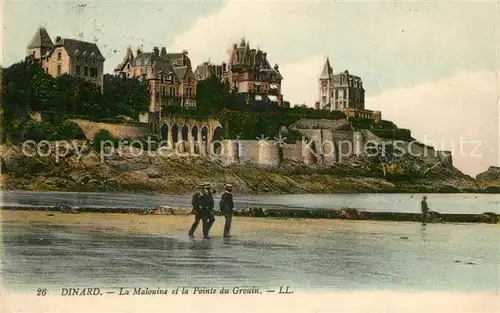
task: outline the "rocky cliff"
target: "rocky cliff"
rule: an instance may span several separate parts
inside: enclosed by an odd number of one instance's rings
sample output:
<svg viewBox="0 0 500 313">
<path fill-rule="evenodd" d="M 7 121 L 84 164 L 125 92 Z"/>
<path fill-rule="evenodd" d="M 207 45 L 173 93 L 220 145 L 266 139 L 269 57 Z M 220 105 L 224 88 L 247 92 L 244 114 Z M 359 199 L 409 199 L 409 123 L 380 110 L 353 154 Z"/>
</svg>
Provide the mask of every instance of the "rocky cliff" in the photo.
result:
<svg viewBox="0 0 500 313">
<path fill-rule="evenodd" d="M 500 167 L 494 166 L 490 166 L 487 171 L 484 172 L 477 175 L 476 177 L 478 184 L 481 188 L 490 192 L 500 193 Z"/>
<path fill-rule="evenodd" d="M 74 149 L 69 151 L 65 157 L 56 158 L 56 154 L 47 152 L 45 156 L 26 156 L 34 151 L 21 152 L 21 148 L 3 145 L 1 149 L 2 186 L 4 190 L 85 191 L 113 191 L 152 192 L 174 194 L 181 194 L 193 191 L 197 183 L 205 181 L 212 182 L 216 189 L 221 189 L 224 183 L 232 182 L 237 193 L 345 193 L 368 192 L 474 192 L 479 190 L 475 180 L 463 174 L 449 163 L 428 168 L 424 160 L 404 158 L 396 160 L 392 160 L 390 164 L 378 164 L 367 158 L 352 158 L 342 163 L 305 165 L 288 161 L 275 168 L 262 167 L 249 164 L 245 165 L 224 166 L 220 161 L 193 155 L 182 156 L 172 155 L 163 157 L 150 155 L 136 148 L 126 147 L 101 159 L 100 155 L 84 147 L 80 158 Z"/>
</svg>

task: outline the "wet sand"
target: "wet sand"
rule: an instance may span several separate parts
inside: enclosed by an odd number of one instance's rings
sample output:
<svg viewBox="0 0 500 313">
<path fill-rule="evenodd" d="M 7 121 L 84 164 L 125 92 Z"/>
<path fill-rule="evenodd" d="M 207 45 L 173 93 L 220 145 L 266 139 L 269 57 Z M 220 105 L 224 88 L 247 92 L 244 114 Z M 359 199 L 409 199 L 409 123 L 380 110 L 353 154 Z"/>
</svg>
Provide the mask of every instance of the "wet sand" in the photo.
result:
<svg viewBox="0 0 500 313">
<path fill-rule="evenodd" d="M 500 232 L 499 225 L 483 224 L 430 224 L 424 228 L 419 223 L 399 222 L 262 218 L 234 217 L 232 238 L 228 240 L 221 238 L 224 218 L 218 216 L 212 232 L 213 240 L 201 240 L 201 224 L 195 240 L 188 239 L 187 231 L 193 220 L 193 216 L 82 213 L 70 214 L 30 211 L 2 211 L 3 246 L 3 278 L 8 288 L 19 290 L 31 289 L 40 284 L 47 286 L 99 286 L 104 287 L 133 286 L 140 282 L 145 286 L 199 285 L 204 286 L 245 286 L 278 287 L 286 284 L 297 290 L 339 290 L 466 291 L 497 291 L 499 287 L 498 263 Z"/>
</svg>

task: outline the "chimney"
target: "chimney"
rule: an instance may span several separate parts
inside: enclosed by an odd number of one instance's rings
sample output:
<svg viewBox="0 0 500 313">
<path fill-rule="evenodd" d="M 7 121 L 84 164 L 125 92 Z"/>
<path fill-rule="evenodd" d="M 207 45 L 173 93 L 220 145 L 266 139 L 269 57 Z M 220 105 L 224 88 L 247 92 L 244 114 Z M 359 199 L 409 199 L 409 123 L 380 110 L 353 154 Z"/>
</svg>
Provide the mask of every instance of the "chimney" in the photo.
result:
<svg viewBox="0 0 500 313">
<path fill-rule="evenodd" d="M 279 67 L 277 63 L 274 65 L 274 70 L 278 71 L 279 69 Z"/>
<path fill-rule="evenodd" d="M 263 52 L 263 56 L 265 60 L 267 57 L 267 52 Z"/>
<path fill-rule="evenodd" d="M 161 50 L 161 55 L 159 55 L 163 58 L 166 58 L 167 56 L 166 48 L 164 47 L 162 47 Z"/>
<path fill-rule="evenodd" d="M 153 52 L 155 56 L 159 56 L 159 48 L 155 46 L 153 49 Z"/>
<path fill-rule="evenodd" d="M 188 54 L 188 50 L 184 49 L 182 52 L 182 54 L 187 56 Z"/>
<path fill-rule="evenodd" d="M 136 56 L 139 56 L 142 52 L 140 48 L 137 48 L 136 52 Z"/>
<path fill-rule="evenodd" d="M 59 36 L 57 36 L 55 41 L 56 41 L 57 44 L 60 40 L 61 42 L 61 37 Z"/>
<path fill-rule="evenodd" d="M 237 49 L 237 44 L 233 44 L 233 50 Z"/>
</svg>

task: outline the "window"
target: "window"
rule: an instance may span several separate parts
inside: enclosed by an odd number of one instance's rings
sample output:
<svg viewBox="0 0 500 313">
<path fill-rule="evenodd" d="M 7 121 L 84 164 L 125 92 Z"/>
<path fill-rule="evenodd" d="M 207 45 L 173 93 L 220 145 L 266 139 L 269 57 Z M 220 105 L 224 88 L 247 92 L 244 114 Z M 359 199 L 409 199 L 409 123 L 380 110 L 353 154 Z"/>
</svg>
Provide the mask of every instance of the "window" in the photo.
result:
<svg viewBox="0 0 500 313">
<path fill-rule="evenodd" d="M 88 57 L 85 57 L 85 62 L 88 62 Z"/>
<path fill-rule="evenodd" d="M 96 62 L 96 59 L 94 58 L 93 57 L 92 61 L 95 65 Z"/>
<path fill-rule="evenodd" d="M 50 72 L 49 71 L 49 68 L 47 66 L 45 69 L 46 73 Z"/>
<path fill-rule="evenodd" d="M 57 60 L 61 60 L 62 54 L 61 52 L 58 52 Z"/>
<path fill-rule="evenodd" d="M 257 93 L 257 94 L 261 92 L 260 87 L 261 86 L 257 85 L 255 87 L 255 93 Z"/>
<path fill-rule="evenodd" d="M 59 64 L 57 66 L 57 75 L 61 75 L 62 70 L 62 66 L 63 65 Z"/>
<path fill-rule="evenodd" d="M 84 76 L 88 76 L 88 67 L 86 66 L 84 66 Z"/>
<path fill-rule="evenodd" d="M 127 64 L 127 69 L 130 69 L 130 64 Z"/>
<path fill-rule="evenodd" d="M 90 77 L 97 77 L 98 75 L 98 73 L 97 68 L 90 68 Z"/>
<path fill-rule="evenodd" d="M 78 65 L 76 67 L 76 75 L 79 76 L 81 75 L 81 67 L 82 66 Z"/>
<path fill-rule="evenodd" d="M 33 59 L 34 57 L 35 59 L 36 53 L 34 50 L 32 53 Z"/>
<path fill-rule="evenodd" d="M 80 56 L 77 56 L 76 59 L 78 62 L 80 60 Z"/>
</svg>

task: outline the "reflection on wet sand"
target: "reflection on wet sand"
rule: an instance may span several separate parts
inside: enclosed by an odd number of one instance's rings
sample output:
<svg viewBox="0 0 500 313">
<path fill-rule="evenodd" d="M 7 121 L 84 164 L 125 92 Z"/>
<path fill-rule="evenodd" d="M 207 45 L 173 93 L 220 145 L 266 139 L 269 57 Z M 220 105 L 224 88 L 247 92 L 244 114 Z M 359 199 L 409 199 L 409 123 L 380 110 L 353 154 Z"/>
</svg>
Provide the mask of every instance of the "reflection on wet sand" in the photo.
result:
<svg viewBox="0 0 500 313">
<path fill-rule="evenodd" d="M 386 289 L 397 290 L 497 290 L 499 282 L 498 272 L 499 234 L 497 225 L 430 224 L 424 227 L 418 223 L 358 222 L 335 220 L 265 219 L 236 217 L 233 222 L 233 239 L 222 239 L 223 223 L 217 221 L 213 230 L 214 240 L 202 240 L 200 232 L 193 241 L 186 234 L 193 217 L 185 216 L 144 216 L 132 214 L 97 214 L 87 213 L 71 215 L 56 213 L 50 217 L 45 212 L 2 211 L 4 249 L 2 274 L 7 287 L 13 289 L 29 289 L 36 285 L 120 287 L 133 286 L 140 282 L 150 286 L 222 286 L 227 285 L 271 287 L 290 285 L 297 289 L 360 290 Z"/>
</svg>

